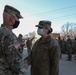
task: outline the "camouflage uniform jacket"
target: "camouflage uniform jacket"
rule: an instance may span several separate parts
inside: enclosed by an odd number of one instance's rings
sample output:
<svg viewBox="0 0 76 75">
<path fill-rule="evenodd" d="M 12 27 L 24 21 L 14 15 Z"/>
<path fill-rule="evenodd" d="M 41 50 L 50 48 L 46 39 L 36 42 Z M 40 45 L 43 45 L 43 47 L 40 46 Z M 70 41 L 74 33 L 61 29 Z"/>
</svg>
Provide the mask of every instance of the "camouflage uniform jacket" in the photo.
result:
<svg viewBox="0 0 76 75">
<path fill-rule="evenodd" d="M 59 62 L 60 56 L 59 58 L 60 54 L 60 47 L 57 41 L 53 39 L 49 36 L 47 36 L 47 38 L 43 40 L 42 41 L 42 37 L 38 40 L 36 41 L 32 49 L 30 54 L 29 55 L 26 59 L 29 65 L 31 64 L 31 75 L 58 75 L 59 73 Z"/>
<path fill-rule="evenodd" d="M 26 45 L 29 50 L 31 50 L 32 42 L 29 38 L 26 42 Z"/>
<path fill-rule="evenodd" d="M 20 52 L 16 49 L 15 49 L 13 45 L 15 44 L 13 43 L 18 43 L 17 37 L 16 36 L 12 31 L 12 30 L 4 25 L 3 24 L 1 28 L 0 26 L 0 75 L 17 75 L 19 74 L 14 72 L 18 70 L 19 71 L 20 70 L 20 66 L 21 60 L 22 59 L 20 54 L 16 52 Z M 11 68 L 12 68 L 12 69 L 11 70 Z"/>
<path fill-rule="evenodd" d="M 70 49 L 72 49 L 72 43 L 71 39 L 67 39 L 67 50 Z"/>
</svg>

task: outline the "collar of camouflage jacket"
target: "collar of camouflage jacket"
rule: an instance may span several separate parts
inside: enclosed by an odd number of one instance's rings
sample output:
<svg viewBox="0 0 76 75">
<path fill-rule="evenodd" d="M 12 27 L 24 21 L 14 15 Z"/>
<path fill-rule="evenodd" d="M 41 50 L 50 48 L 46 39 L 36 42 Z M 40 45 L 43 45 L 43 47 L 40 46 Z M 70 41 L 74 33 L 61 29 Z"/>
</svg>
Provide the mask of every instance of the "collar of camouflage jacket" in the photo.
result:
<svg viewBox="0 0 76 75">
<path fill-rule="evenodd" d="M 11 28 L 3 24 L 1 24 L 1 27 L 4 27 L 12 31 Z"/>
</svg>

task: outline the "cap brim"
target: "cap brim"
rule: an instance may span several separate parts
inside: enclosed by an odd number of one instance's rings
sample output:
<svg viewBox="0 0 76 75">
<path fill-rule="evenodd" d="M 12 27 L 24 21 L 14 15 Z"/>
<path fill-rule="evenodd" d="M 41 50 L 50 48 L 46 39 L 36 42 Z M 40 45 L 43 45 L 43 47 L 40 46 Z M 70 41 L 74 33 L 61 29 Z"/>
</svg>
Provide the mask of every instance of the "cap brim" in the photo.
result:
<svg viewBox="0 0 76 75">
<path fill-rule="evenodd" d="M 21 16 L 19 16 L 19 18 L 24 18 Z"/>
<path fill-rule="evenodd" d="M 34 26 L 37 27 L 42 27 L 44 26 L 36 25 Z"/>
<path fill-rule="evenodd" d="M 24 18 L 20 15 L 16 15 L 20 18 Z"/>
</svg>

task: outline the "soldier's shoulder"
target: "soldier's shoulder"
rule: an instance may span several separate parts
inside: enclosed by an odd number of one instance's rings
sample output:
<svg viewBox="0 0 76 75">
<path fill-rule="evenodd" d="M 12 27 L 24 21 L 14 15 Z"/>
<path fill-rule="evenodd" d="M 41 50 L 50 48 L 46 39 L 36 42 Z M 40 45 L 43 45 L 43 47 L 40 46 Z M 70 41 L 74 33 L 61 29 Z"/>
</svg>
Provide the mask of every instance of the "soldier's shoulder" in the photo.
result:
<svg viewBox="0 0 76 75">
<path fill-rule="evenodd" d="M 51 38 L 51 44 L 54 45 L 58 45 L 58 41 L 55 39 Z"/>
<path fill-rule="evenodd" d="M 0 34 L 6 35 L 5 36 L 9 34 L 9 31 L 4 27 L 0 27 Z"/>
<path fill-rule="evenodd" d="M 2 27 L 0 27 L 0 33 L 4 33 L 2 32 L 6 30 Z"/>
</svg>

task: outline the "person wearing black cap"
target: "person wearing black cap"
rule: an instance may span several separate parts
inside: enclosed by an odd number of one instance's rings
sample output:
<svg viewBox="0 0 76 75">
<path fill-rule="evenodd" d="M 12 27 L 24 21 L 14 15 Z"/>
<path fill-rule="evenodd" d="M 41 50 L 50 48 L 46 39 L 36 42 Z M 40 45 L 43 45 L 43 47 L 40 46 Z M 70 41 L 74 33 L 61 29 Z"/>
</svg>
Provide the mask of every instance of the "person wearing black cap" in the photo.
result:
<svg viewBox="0 0 76 75">
<path fill-rule="evenodd" d="M 20 72 L 21 74 L 21 69 L 20 71 L 21 65 L 20 65 L 22 62 L 21 63 L 22 57 L 21 55 L 22 55 L 19 51 L 20 47 L 20 43 L 18 41 L 17 36 L 11 31 L 14 29 L 18 27 L 20 22 L 19 19 L 24 17 L 21 16 L 21 15 L 20 11 L 13 7 L 8 5 L 5 5 L 3 13 L 3 23 L 0 28 L 0 75 L 19 75 Z"/>
<path fill-rule="evenodd" d="M 51 36 L 50 35 L 53 29 L 51 27 L 51 21 L 41 20 L 38 25 L 35 26 L 38 27 L 37 32 L 41 37 L 41 38 L 37 40 L 34 44 L 30 53 L 29 56 L 28 55 L 25 59 L 25 63 L 28 63 L 26 64 L 31 65 L 31 75 L 59 75 L 59 66 L 60 52 L 60 47 L 58 43 L 55 39 L 51 38 Z"/>
</svg>

